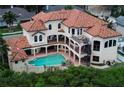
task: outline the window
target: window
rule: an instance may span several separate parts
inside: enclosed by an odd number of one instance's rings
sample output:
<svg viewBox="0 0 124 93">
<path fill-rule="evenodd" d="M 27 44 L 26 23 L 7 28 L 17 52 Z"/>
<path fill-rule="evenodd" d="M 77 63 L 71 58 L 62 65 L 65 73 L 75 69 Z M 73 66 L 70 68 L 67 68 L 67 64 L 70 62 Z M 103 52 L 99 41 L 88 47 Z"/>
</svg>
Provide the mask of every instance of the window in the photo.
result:
<svg viewBox="0 0 124 93">
<path fill-rule="evenodd" d="M 113 46 L 112 45 L 112 40 L 109 40 L 109 47 Z"/>
<path fill-rule="evenodd" d="M 96 51 L 100 51 L 100 41 L 94 41 L 93 50 Z"/>
<path fill-rule="evenodd" d="M 113 40 L 113 46 L 116 46 L 116 40 Z"/>
<path fill-rule="evenodd" d="M 80 35 L 82 35 L 82 27 L 80 30 Z"/>
<path fill-rule="evenodd" d="M 39 36 L 39 41 L 42 41 L 42 35 Z"/>
<path fill-rule="evenodd" d="M 59 30 L 61 28 L 61 24 L 59 22 L 58 27 Z"/>
<path fill-rule="evenodd" d="M 93 56 L 93 61 L 99 62 L 99 56 Z"/>
<path fill-rule="evenodd" d="M 37 36 L 34 36 L 34 42 L 37 42 Z"/>
<path fill-rule="evenodd" d="M 52 30 L 52 27 L 50 23 L 49 26 L 49 30 Z"/>
<path fill-rule="evenodd" d="M 75 29 L 72 29 L 72 35 L 76 34 L 75 33 Z"/>
<path fill-rule="evenodd" d="M 15 64 L 18 64 L 18 61 L 15 61 Z"/>
<path fill-rule="evenodd" d="M 70 33 L 70 27 L 68 30 L 68 33 Z"/>
<path fill-rule="evenodd" d="M 79 29 L 77 29 L 77 35 L 81 34 L 80 33 Z"/>
<path fill-rule="evenodd" d="M 104 45 L 104 48 L 107 48 L 108 46 L 108 41 L 106 41 Z"/>
</svg>

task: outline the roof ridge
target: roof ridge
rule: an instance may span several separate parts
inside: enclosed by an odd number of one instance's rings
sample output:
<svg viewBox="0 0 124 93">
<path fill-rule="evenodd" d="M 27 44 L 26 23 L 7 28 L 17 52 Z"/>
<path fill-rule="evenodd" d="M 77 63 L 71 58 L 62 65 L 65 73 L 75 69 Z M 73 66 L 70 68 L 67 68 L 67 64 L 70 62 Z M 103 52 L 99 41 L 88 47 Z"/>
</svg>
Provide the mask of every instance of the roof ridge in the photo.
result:
<svg viewBox="0 0 124 93">
<path fill-rule="evenodd" d="M 79 13 L 77 17 L 76 16 L 76 20 L 73 25 L 75 25 L 75 23 L 76 23 L 78 18 L 80 17 L 81 13 L 82 12 L 78 11 Z"/>
</svg>

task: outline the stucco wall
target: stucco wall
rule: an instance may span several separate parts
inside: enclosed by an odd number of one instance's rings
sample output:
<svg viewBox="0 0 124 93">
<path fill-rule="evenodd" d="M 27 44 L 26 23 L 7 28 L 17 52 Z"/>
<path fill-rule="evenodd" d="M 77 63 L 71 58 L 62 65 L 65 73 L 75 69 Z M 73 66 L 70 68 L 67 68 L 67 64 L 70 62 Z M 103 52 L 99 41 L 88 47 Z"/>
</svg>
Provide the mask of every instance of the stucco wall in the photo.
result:
<svg viewBox="0 0 124 93">
<path fill-rule="evenodd" d="M 102 63 L 103 63 L 104 59 L 105 61 L 112 60 L 116 60 L 117 56 L 117 47 L 118 43 L 117 45 L 118 41 L 118 38 L 112 38 L 104 39 L 96 37 L 97 38 L 93 37 L 93 41 L 96 40 L 100 41 L 100 51 L 94 51 L 93 48 L 93 44 L 92 47 L 92 52 L 91 57 L 91 62 L 95 63 L 99 63 L 97 64 Z M 116 40 L 116 46 L 115 46 L 104 48 L 104 45 L 106 41 L 110 41 L 108 40 Z M 100 60 L 99 58 L 99 62 L 95 62 L 92 60 L 93 58 L 93 56 L 99 56 Z M 93 42 L 92 41 L 92 43 L 93 43 Z"/>
</svg>

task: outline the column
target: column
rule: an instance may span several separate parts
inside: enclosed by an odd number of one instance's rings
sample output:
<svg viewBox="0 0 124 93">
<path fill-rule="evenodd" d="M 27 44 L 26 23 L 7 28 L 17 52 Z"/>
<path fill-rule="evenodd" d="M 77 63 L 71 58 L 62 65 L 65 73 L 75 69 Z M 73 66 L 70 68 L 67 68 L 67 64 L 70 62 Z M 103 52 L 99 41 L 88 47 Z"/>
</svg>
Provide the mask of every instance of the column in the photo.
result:
<svg viewBox="0 0 124 93">
<path fill-rule="evenodd" d="M 59 42 L 59 39 L 57 34 L 57 42 Z"/>
<path fill-rule="evenodd" d="M 57 45 L 57 54 L 59 51 L 59 45 Z"/>
<path fill-rule="evenodd" d="M 66 43 L 66 36 L 64 36 L 64 43 Z"/>
<path fill-rule="evenodd" d="M 35 49 L 33 49 L 33 51 L 34 57 L 36 54 L 35 53 Z"/>
<path fill-rule="evenodd" d="M 81 65 L 81 46 L 79 46 L 79 65 Z"/>
<path fill-rule="evenodd" d="M 75 50 L 76 45 L 74 41 L 74 52 Z"/>
<path fill-rule="evenodd" d="M 48 52 L 47 50 L 47 47 L 45 48 L 46 50 L 46 56 Z"/>
</svg>

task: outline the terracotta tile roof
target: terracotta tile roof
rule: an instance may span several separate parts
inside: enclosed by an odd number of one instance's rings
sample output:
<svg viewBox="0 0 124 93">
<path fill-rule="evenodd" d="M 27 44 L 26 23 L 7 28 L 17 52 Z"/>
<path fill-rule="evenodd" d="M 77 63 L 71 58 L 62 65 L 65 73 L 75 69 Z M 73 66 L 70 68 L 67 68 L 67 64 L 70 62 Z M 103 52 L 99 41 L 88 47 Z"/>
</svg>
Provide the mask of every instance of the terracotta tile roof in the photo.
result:
<svg viewBox="0 0 124 93">
<path fill-rule="evenodd" d="M 94 23 L 99 22 L 102 24 L 105 23 L 105 22 L 94 17 L 84 12 L 79 11 L 81 10 L 74 9 L 72 10 L 62 10 L 46 13 L 42 13 L 44 12 L 39 13 L 32 17 L 34 20 L 43 20 L 41 21 L 45 22 L 53 20 L 63 20 L 63 24 L 64 24 L 69 27 L 88 27 L 93 25 Z"/>
<path fill-rule="evenodd" d="M 112 37 L 121 36 L 121 34 L 117 32 L 112 30 L 112 29 L 107 28 L 107 26 L 106 25 L 96 24 L 90 28 L 86 30 L 87 33 L 95 37 L 108 38 Z"/>
<path fill-rule="evenodd" d="M 104 21 L 99 19 L 84 12 L 82 12 L 78 10 L 73 10 L 70 15 L 68 19 L 63 22 L 66 26 L 73 27 L 88 27 L 92 26 L 96 23 L 105 24 L 105 22 Z"/>
<path fill-rule="evenodd" d="M 10 60 L 13 61 L 17 61 L 25 59 L 29 58 L 28 57 L 24 50 L 23 49 L 15 48 L 17 47 L 13 48 L 12 47 L 11 53 L 12 51 L 12 55 L 10 56 Z"/>
<path fill-rule="evenodd" d="M 34 21 L 29 21 L 21 24 L 21 27 L 27 31 L 30 32 L 37 31 L 46 30 L 47 29 L 42 21 L 38 20 L 32 20 Z"/>
<path fill-rule="evenodd" d="M 31 47 L 31 45 L 29 44 L 27 39 L 26 36 L 21 36 L 17 38 L 12 38 L 6 41 L 9 46 L 12 47 L 25 48 Z"/>
<path fill-rule="evenodd" d="M 41 12 L 32 17 L 32 19 L 37 20 L 43 20 L 41 21 L 45 22 L 53 20 L 63 20 L 67 18 L 71 12 L 73 10 L 58 10 L 60 11 L 55 11 L 47 13 Z"/>
<path fill-rule="evenodd" d="M 27 57 L 27 55 L 23 49 L 24 48 L 32 47 L 31 46 L 28 42 L 27 38 L 25 36 L 21 36 L 17 38 L 13 38 L 6 41 L 7 43 L 10 47 L 11 53 L 12 51 L 11 58 L 9 58 L 13 61 L 17 61 L 20 60 L 28 58 Z"/>
<path fill-rule="evenodd" d="M 67 26 L 69 27 L 80 28 L 87 28 L 92 27 L 92 29 L 90 29 L 86 32 L 94 36 L 98 36 L 104 38 L 115 36 L 119 36 L 120 34 L 110 29 L 109 29 L 106 27 L 104 26 L 103 28 L 102 25 L 108 24 L 104 21 L 99 19 L 84 12 L 80 12 L 82 11 L 75 9 L 71 9 L 73 10 L 62 10 L 46 13 L 42 13 L 44 12 L 39 13 L 32 17 L 33 20 L 43 20 L 41 21 L 45 22 L 49 21 L 54 20 L 52 21 L 57 20 L 63 20 L 62 23 Z M 98 24 L 100 25 L 97 25 Z"/>
</svg>

